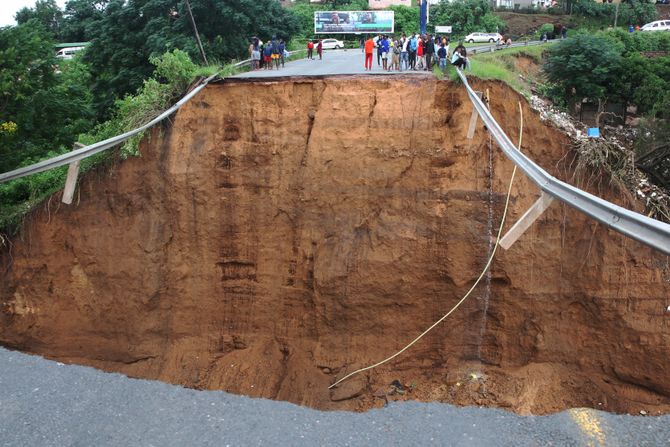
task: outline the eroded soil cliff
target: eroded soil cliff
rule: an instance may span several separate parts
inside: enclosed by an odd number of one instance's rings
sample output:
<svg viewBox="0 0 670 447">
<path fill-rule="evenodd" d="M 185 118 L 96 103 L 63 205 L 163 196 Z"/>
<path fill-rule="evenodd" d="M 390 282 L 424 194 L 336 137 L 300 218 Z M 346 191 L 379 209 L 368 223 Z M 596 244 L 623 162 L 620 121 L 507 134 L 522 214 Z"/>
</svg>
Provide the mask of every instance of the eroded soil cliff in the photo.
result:
<svg viewBox="0 0 670 447">
<path fill-rule="evenodd" d="M 0 343 L 61 360 L 184 385 L 284 400 L 325 409 L 366 409 L 392 399 L 414 399 L 506 407 L 522 413 L 544 413 L 583 405 L 613 411 L 670 410 L 670 356 L 670 267 L 668 258 L 599 225 L 562 204 L 555 203 L 509 251 L 499 251 L 490 274 L 460 310 L 396 361 L 353 379 L 331 392 L 326 387 L 344 374 L 393 354 L 446 312 L 465 293 L 483 268 L 497 231 L 512 167 L 479 124 L 474 140 L 465 139 L 472 109 L 462 86 L 426 78 L 406 77 L 382 78 L 351 77 L 267 82 L 225 82 L 209 86 L 176 115 L 172 123 L 143 143 L 142 157 L 125 161 L 110 172 L 89 175 L 81 181 L 78 205 L 40 210 L 28 219 L 22 234 L 0 260 Z M 539 121 L 519 96 L 501 84 L 479 84 L 479 90 L 489 89 L 493 113 L 514 141 L 519 131 L 517 104 L 521 99 L 526 119 L 523 150 L 552 174 L 564 179 L 572 177 L 568 139 Z M 508 227 L 538 198 L 538 189 L 519 174 L 513 188 Z M 633 208 L 622 193 L 594 177 L 593 190 L 600 196 Z"/>
</svg>

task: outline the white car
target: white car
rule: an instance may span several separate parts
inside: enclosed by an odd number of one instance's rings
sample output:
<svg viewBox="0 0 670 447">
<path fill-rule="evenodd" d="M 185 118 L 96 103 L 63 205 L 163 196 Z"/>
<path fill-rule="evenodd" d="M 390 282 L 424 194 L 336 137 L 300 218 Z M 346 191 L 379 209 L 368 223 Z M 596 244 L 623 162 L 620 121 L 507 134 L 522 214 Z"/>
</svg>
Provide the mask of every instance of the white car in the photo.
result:
<svg viewBox="0 0 670 447">
<path fill-rule="evenodd" d="M 56 57 L 60 59 L 69 60 L 73 59 L 76 53 L 85 49 L 87 47 L 83 46 L 79 46 L 77 47 L 69 47 L 63 48 L 58 51 L 56 55 Z"/>
<path fill-rule="evenodd" d="M 344 48 L 344 42 L 339 40 L 330 38 L 331 39 L 323 39 L 322 42 L 322 47 L 324 50 L 327 49 L 337 49 Z"/>
<path fill-rule="evenodd" d="M 670 20 L 661 20 L 657 21 L 651 22 L 641 27 L 641 31 L 670 31 Z"/>
<path fill-rule="evenodd" d="M 466 36 L 464 39 L 465 42 L 473 43 L 478 42 L 488 42 L 493 43 L 498 41 L 502 39 L 502 36 L 498 33 L 481 33 L 472 33 Z"/>
</svg>

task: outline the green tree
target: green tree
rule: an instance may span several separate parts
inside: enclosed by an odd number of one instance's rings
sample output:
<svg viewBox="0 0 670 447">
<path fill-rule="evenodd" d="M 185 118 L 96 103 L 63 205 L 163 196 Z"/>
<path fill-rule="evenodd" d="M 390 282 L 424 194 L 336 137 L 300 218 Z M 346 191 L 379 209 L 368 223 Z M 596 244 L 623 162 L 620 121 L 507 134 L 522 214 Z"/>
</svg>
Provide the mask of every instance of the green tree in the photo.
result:
<svg viewBox="0 0 670 447">
<path fill-rule="evenodd" d="M 405 33 L 408 35 L 412 33 L 419 32 L 420 24 L 420 19 L 419 8 L 413 7 L 409 7 L 402 5 L 392 6 L 388 9 L 394 11 L 395 23 L 395 33 Z"/>
<path fill-rule="evenodd" d="M 28 106 L 33 97 L 41 91 L 47 90 L 58 83 L 54 72 L 55 60 L 51 36 L 35 18 L 19 26 L 0 28 L 0 123 L 7 122 L 15 123 L 17 127 L 12 134 L 11 141 L 2 136 L 0 148 L 0 171 L 5 171 L 14 167 L 27 156 L 34 155 L 22 153 L 19 143 L 31 136 L 25 121 L 25 115 L 32 109 Z M 19 111 L 24 117 L 19 118 Z"/>
<path fill-rule="evenodd" d="M 88 85 L 89 75 L 87 67 L 76 60 L 60 64 L 59 70 L 54 56 L 52 36 L 35 18 L 19 26 L 0 28 L 0 127 L 5 123 L 13 123 L 9 132 L 0 132 L 0 171 L 4 172 L 15 168 L 28 160 L 38 159 L 48 152 L 63 146 L 69 149 L 79 133 L 84 132 L 92 125 L 94 117 Z"/>
<path fill-rule="evenodd" d="M 568 102 L 572 104 L 585 98 L 596 101 L 599 106 L 599 112 L 603 111 L 608 100 L 621 99 L 625 93 L 622 89 L 623 69 L 622 59 L 623 45 L 612 38 L 601 34 L 579 34 L 562 41 L 551 48 L 544 66 L 544 70 L 549 81 L 559 86 Z M 596 119 L 598 125 L 599 113 Z"/>
<path fill-rule="evenodd" d="M 57 4 L 55 0 L 37 0 L 34 8 L 24 7 L 16 13 L 15 18 L 19 25 L 28 23 L 29 21 L 34 20 L 38 22 L 46 29 L 52 33 L 54 37 L 58 38 L 63 17 L 62 12 Z"/>
<path fill-rule="evenodd" d="M 136 91 L 154 70 L 148 59 L 176 48 L 186 51 L 194 61 L 201 59 L 184 2 L 175 0 L 111 0 L 91 29 L 92 42 L 85 55 L 85 61 L 90 64 L 94 81 L 92 86 L 100 116 L 106 116 L 105 112 L 111 109 L 114 99 Z M 226 61 L 246 57 L 249 40 L 254 34 L 266 40 L 274 36 L 287 39 L 299 31 L 300 23 L 297 17 L 274 0 L 189 0 L 204 48 L 210 60 Z"/>
<path fill-rule="evenodd" d="M 493 15 L 490 3 L 486 0 L 455 0 L 451 2 L 443 1 L 430 9 L 430 23 L 440 25 L 451 25 L 453 31 L 452 35 L 457 36 L 463 36 L 473 32 L 502 32 L 505 27 L 504 21 L 498 17 Z"/>
<path fill-rule="evenodd" d="M 628 0 L 621 4 L 619 8 L 618 24 L 623 25 L 639 25 L 641 26 L 658 18 L 658 13 L 654 3 L 644 0 Z"/>
<path fill-rule="evenodd" d="M 69 0 L 65 5 L 60 33 L 60 40 L 66 42 L 82 42 L 89 41 L 94 36 L 98 22 L 102 19 L 104 11 L 110 0 Z"/>
</svg>

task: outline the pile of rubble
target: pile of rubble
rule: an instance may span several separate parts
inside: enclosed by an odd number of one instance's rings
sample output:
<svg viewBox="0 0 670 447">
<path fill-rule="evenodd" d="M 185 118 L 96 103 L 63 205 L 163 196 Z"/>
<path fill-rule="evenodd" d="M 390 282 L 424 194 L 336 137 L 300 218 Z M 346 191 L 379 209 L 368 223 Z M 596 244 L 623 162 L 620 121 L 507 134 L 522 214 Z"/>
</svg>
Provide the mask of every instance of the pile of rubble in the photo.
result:
<svg viewBox="0 0 670 447">
<path fill-rule="evenodd" d="M 636 199 L 644 202 L 647 215 L 659 220 L 670 222 L 670 193 L 665 189 L 652 183 L 646 174 L 635 167 L 635 153 L 632 149 L 632 144 L 637 135 L 637 129 L 628 127 L 620 126 L 615 127 L 605 126 L 604 135 L 595 141 L 587 136 L 587 126 L 576 120 L 567 113 L 558 109 L 547 100 L 533 94 L 530 99 L 531 108 L 538 113 L 543 121 L 549 122 L 564 132 L 571 138 L 580 157 L 589 157 L 590 153 L 598 146 L 606 146 L 602 152 L 606 154 L 608 160 L 616 154 L 617 161 L 627 160 L 625 169 L 614 169 L 606 164 L 600 166 L 622 182 L 634 195 Z"/>
</svg>

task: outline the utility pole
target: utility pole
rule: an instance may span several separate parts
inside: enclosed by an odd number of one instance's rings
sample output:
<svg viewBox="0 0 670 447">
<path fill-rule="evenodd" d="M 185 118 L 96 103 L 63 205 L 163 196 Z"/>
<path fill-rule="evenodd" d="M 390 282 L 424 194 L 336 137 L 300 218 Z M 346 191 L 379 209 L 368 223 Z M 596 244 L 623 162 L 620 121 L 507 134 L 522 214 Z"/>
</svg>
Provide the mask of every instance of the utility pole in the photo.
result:
<svg viewBox="0 0 670 447">
<path fill-rule="evenodd" d="M 205 52 L 200 39 L 196 24 L 194 19 L 189 1 L 190 0 L 185 0 L 191 23 L 193 27 L 196 39 L 202 56 L 205 63 L 205 65 L 209 65 L 206 56 Z"/>
<path fill-rule="evenodd" d="M 420 33 L 422 34 L 426 34 L 427 16 L 427 10 L 428 0 L 421 0 L 420 7 Z"/>
</svg>

